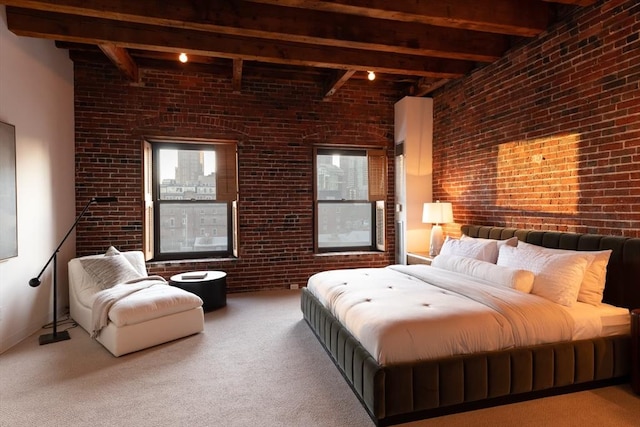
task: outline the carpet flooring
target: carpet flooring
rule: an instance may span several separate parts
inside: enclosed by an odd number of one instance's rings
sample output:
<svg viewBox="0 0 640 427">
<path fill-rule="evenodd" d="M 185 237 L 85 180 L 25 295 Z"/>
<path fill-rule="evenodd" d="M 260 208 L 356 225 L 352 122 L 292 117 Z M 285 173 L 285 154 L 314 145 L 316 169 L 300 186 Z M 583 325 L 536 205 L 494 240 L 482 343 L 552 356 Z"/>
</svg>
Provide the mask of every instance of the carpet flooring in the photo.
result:
<svg viewBox="0 0 640 427">
<path fill-rule="evenodd" d="M 70 329 L 71 340 L 42 346 L 38 345 L 39 332 L 0 355 L 0 426 L 187 426 L 357 426 L 370 427 L 374 425 L 303 319 L 299 306 L 299 291 L 271 291 L 229 295 L 227 307 L 205 314 L 205 332 L 142 351 L 116 358 L 79 327 Z M 640 396 L 634 395 L 628 385 L 621 385 L 407 423 L 403 427 L 452 426 L 588 426 L 640 426 Z"/>
</svg>

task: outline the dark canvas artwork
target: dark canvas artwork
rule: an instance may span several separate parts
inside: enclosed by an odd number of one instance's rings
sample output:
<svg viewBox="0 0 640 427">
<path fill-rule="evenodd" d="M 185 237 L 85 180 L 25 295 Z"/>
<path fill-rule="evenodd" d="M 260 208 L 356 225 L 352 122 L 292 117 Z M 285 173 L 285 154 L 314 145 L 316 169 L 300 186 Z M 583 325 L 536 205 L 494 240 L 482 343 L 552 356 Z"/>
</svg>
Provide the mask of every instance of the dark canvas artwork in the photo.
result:
<svg viewBox="0 0 640 427">
<path fill-rule="evenodd" d="M 18 252 L 17 237 L 17 211 L 16 188 L 16 159 L 15 126 L 0 122 L 0 259 L 4 259 L 17 256 Z"/>
</svg>

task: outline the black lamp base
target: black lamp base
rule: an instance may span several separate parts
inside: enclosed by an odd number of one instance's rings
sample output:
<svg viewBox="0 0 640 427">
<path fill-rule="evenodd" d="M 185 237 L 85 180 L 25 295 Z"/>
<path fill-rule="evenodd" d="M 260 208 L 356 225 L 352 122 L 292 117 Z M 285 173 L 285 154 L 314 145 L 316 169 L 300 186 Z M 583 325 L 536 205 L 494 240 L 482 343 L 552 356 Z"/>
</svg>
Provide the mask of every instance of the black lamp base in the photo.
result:
<svg viewBox="0 0 640 427">
<path fill-rule="evenodd" d="M 70 338 L 69 332 L 65 330 L 66 331 L 57 332 L 56 334 L 50 333 L 52 334 L 44 334 L 39 337 L 39 344 L 42 345 L 53 343 L 66 340 L 69 340 Z"/>
</svg>

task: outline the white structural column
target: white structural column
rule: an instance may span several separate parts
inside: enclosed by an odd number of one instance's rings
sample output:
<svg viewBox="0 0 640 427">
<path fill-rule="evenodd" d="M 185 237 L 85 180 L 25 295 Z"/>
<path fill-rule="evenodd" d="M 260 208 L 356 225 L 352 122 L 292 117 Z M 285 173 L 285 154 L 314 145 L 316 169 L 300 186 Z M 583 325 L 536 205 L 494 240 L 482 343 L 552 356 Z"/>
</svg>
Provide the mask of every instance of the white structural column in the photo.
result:
<svg viewBox="0 0 640 427">
<path fill-rule="evenodd" d="M 396 163 L 396 181 L 395 191 L 396 205 L 395 209 L 398 247 L 396 251 L 396 261 L 400 263 L 406 263 L 406 252 L 427 252 L 429 247 L 430 231 L 431 225 L 422 223 L 422 211 L 424 202 L 432 202 L 432 176 L 433 102 L 432 98 L 414 97 L 406 97 L 395 103 L 395 125 Z"/>
</svg>

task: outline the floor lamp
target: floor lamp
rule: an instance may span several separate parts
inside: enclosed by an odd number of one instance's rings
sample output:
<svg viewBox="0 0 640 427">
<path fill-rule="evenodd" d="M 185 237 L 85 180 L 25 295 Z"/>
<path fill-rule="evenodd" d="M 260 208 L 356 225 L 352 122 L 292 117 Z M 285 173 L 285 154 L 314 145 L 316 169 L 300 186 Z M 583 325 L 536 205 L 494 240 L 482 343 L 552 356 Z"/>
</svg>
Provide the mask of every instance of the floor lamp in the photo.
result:
<svg viewBox="0 0 640 427">
<path fill-rule="evenodd" d="M 53 331 L 49 334 L 44 334 L 39 337 L 39 345 L 48 344 L 70 339 L 68 331 L 57 331 L 57 255 L 60 249 L 66 240 L 77 225 L 79 221 L 87 211 L 91 204 L 96 203 L 102 203 L 117 202 L 117 197 L 93 197 L 87 204 L 76 219 L 75 221 L 40 272 L 37 277 L 31 279 L 28 284 L 32 287 L 38 287 L 41 283 L 40 278 L 50 263 L 53 261 Z"/>
</svg>

